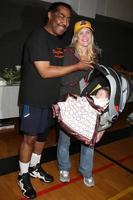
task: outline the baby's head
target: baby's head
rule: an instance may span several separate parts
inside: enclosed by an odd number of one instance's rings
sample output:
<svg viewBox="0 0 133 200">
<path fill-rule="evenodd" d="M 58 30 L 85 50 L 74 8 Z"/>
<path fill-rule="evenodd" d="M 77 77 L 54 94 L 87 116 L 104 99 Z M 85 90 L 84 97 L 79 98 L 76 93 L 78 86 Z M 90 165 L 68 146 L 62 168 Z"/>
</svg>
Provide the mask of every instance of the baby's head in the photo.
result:
<svg viewBox="0 0 133 200">
<path fill-rule="evenodd" d="M 93 98 L 95 105 L 102 107 L 103 109 L 107 108 L 107 107 L 109 103 L 109 95 L 110 97 L 109 89 L 107 88 L 101 88 L 97 91 L 96 95 L 91 95 L 92 99 Z"/>
<path fill-rule="evenodd" d="M 109 89 L 107 88 L 100 88 L 97 92 L 96 94 L 96 98 L 101 99 L 109 99 Z"/>
</svg>

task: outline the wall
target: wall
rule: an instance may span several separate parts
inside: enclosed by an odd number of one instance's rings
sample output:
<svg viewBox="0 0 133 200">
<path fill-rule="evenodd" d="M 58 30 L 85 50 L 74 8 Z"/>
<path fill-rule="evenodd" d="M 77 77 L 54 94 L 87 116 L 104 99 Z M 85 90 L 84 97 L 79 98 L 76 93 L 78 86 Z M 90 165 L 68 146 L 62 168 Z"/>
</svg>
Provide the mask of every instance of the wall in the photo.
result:
<svg viewBox="0 0 133 200">
<path fill-rule="evenodd" d="M 0 66 L 5 66 L 20 65 L 23 46 L 23 44 L 27 36 L 31 31 L 33 29 L 37 26 L 43 23 L 44 18 L 46 11 L 45 11 L 49 4 L 50 3 L 41 2 L 37 0 L 4 0 L 0 1 L 0 53 Z"/>
<path fill-rule="evenodd" d="M 133 23 L 133 0 L 97 0 L 97 5 L 96 14 L 102 15 L 108 17 L 110 17 L 121 20 L 131 22 Z"/>
<path fill-rule="evenodd" d="M 117 19 L 126 21 L 131 22 L 133 22 L 133 0 L 63 0 L 61 1 L 69 3 L 78 14 L 81 15 L 92 18 L 96 18 L 95 17 L 97 14 L 102 15 L 107 17 L 111 17 Z M 47 2 L 55 2 L 59 0 L 57 0 L 47 0 Z M 45 0 L 41 0 L 43 1 Z"/>
<path fill-rule="evenodd" d="M 126 70 L 133 71 L 132 49 L 133 45 L 133 38 L 132 40 L 133 32 L 133 24 L 117 20 L 111 19 L 113 18 L 108 18 L 100 15 L 96 15 L 96 17 L 94 21 L 95 33 L 95 38 L 98 44 L 102 49 L 103 53 L 102 54 L 102 59 L 101 61 L 104 65 L 111 66 L 114 64 L 120 64 L 124 66 Z"/>
<path fill-rule="evenodd" d="M 23 48 L 24 42 L 28 35 L 34 28 L 43 23 L 44 18 L 46 13 L 46 10 L 50 4 L 48 2 L 36 0 L 5 0 L 1 1 L 0 12 L 0 28 L 1 26 L 0 33 L 0 67 L 11 67 L 15 65 L 21 65 L 22 55 Z M 100 15 L 96 15 L 95 19 L 90 17 L 84 17 L 85 18 L 91 21 L 94 28 L 95 39 L 99 46 L 102 48 L 103 52 L 102 61 L 101 59 L 102 64 L 111 66 L 116 63 L 124 65 L 129 70 L 133 70 L 132 50 L 133 44 L 132 36 L 133 34 L 133 24 L 128 22 L 118 20 Z M 73 27 L 74 22 L 83 17 L 75 15 L 73 19 L 70 27 L 66 34 L 65 34 L 63 42 L 67 45 L 71 39 Z M 74 0 L 73 3 L 77 1 Z M 86 2 L 91 2 L 90 0 Z M 93 6 L 95 7 L 95 2 Z"/>
</svg>

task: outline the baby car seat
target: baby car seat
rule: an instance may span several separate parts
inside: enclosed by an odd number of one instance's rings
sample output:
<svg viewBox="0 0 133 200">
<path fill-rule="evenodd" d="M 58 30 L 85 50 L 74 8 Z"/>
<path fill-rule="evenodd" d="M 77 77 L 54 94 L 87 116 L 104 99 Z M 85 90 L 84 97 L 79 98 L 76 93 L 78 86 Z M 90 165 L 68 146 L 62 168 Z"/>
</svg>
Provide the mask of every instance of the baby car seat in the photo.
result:
<svg viewBox="0 0 133 200">
<path fill-rule="evenodd" d="M 129 99 L 131 94 L 132 88 L 130 81 L 123 75 L 117 72 L 113 69 L 111 67 L 107 67 L 98 64 L 94 66 L 94 70 L 91 71 L 88 77 L 88 84 L 84 89 L 81 94 L 81 96 L 85 96 L 87 94 L 95 94 L 96 90 L 101 87 L 108 87 L 110 91 L 109 105 L 108 106 L 101 116 L 100 119 L 99 131 L 102 130 L 104 130 L 110 127 L 114 121 L 115 122 L 118 118 L 119 114 L 123 111 L 125 106 Z"/>
</svg>

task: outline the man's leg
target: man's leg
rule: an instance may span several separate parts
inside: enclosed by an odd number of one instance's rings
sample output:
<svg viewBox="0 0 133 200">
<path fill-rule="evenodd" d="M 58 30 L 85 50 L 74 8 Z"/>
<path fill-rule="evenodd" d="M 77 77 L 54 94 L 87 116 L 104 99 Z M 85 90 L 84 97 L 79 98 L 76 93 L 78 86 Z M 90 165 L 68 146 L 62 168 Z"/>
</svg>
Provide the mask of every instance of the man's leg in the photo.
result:
<svg viewBox="0 0 133 200">
<path fill-rule="evenodd" d="M 21 123 L 21 130 L 25 132 L 26 134 L 20 148 L 20 167 L 21 171 L 18 178 L 18 182 L 23 193 L 23 195 L 28 197 L 29 198 L 35 198 L 36 194 L 31 184 L 29 176 L 30 175 L 33 177 L 39 178 L 45 182 L 51 182 L 53 181 L 53 177 L 45 172 L 41 167 L 40 164 L 41 155 L 43 150 L 46 138 L 47 135 L 49 131 L 48 130 L 50 126 L 50 122 L 52 118 L 51 111 L 50 109 L 43 109 L 30 106 L 24 105 L 22 110 Z M 33 133 L 34 136 L 30 136 L 29 132 L 30 133 Z M 30 167 L 30 162 L 33 165 L 34 162 L 34 166 Z"/>
<path fill-rule="evenodd" d="M 50 183 L 53 182 L 54 178 L 53 180 L 53 176 L 52 176 L 45 171 L 44 170 L 41 166 L 40 162 L 42 153 L 44 148 L 45 144 L 46 137 L 44 138 L 45 137 L 40 137 L 39 136 L 38 141 L 35 142 L 33 152 L 31 158 L 29 170 L 30 175 L 35 178 L 38 178 L 44 182 Z M 44 135 L 46 136 L 46 134 Z"/>
<path fill-rule="evenodd" d="M 30 163 L 30 167 L 36 166 L 39 162 L 40 164 L 41 157 L 45 144 L 45 142 L 40 142 L 36 141 L 34 145 L 34 147 L 32 153 Z"/>
<path fill-rule="evenodd" d="M 22 191 L 23 195 L 31 199 L 35 198 L 36 197 L 36 193 L 34 189 L 31 184 L 28 169 L 29 171 L 29 166 L 31 158 L 33 148 L 36 138 L 35 136 L 30 136 L 24 135 L 24 138 L 21 144 L 20 149 L 20 158 L 19 162 L 20 168 L 20 172 L 18 176 L 18 183 Z"/>
<path fill-rule="evenodd" d="M 30 166 L 29 171 L 30 175 L 35 178 L 38 178 L 44 182 L 51 183 L 49 182 L 53 182 L 53 176 L 50 175 L 46 172 L 44 170 L 41 166 L 40 162 L 42 153 L 45 145 L 46 140 L 52 126 L 54 125 L 53 120 L 52 114 L 52 110 L 49 108 L 40 109 L 34 108 L 34 114 L 36 114 L 34 118 L 35 118 L 34 122 L 35 124 L 37 120 L 39 120 L 36 127 L 37 127 L 36 130 L 38 132 L 37 137 L 37 139 L 34 145 L 34 148 L 32 152 L 33 152 L 31 158 Z"/>
<path fill-rule="evenodd" d="M 24 138 L 21 144 L 20 149 L 20 160 L 25 163 L 29 162 L 31 158 L 32 150 L 33 152 L 34 145 L 36 141 L 36 136 L 32 136 L 24 135 Z"/>
</svg>

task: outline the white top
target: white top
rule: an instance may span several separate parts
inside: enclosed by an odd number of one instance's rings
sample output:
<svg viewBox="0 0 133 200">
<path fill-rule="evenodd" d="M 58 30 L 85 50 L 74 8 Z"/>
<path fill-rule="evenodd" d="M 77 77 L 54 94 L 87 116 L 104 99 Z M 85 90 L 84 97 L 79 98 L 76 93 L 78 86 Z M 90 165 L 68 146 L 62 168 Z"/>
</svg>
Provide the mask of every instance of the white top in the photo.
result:
<svg viewBox="0 0 133 200">
<path fill-rule="evenodd" d="M 107 98 L 102 99 L 104 98 L 100 99 L 102 98 L 98 98 L 94 95 L 91 95 L 92 99 L 93 97 L 94 103 L 94 104 L 101 107 L 105 109 L 108 105 L 109 103 L 109 99 Z"/>
</svg>

